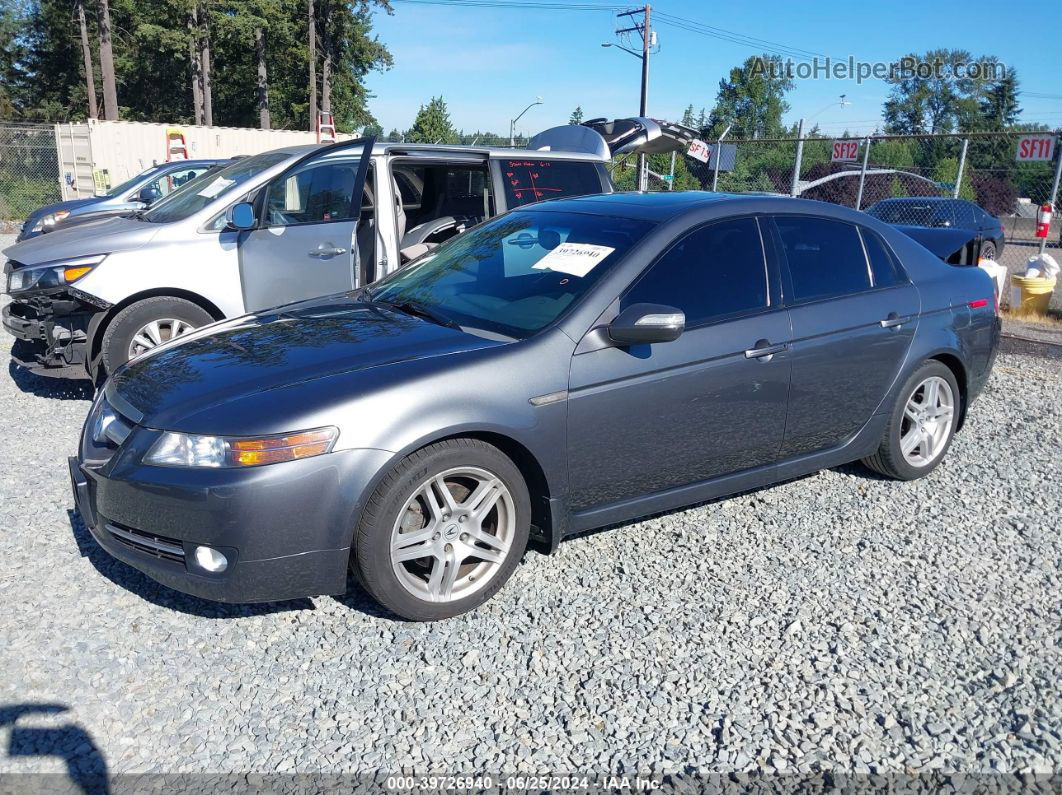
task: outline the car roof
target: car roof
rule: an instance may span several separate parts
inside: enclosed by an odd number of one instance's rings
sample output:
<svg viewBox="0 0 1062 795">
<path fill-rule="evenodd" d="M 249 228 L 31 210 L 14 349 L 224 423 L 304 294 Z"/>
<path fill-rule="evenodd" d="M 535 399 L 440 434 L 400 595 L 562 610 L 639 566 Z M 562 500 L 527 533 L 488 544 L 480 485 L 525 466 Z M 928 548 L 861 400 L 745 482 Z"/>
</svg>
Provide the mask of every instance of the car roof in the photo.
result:
<svg viewBox="0 0 1062 795">
<path fill-rule="evenodd" d="M 893 204 L 916 203 L 938 203 L 961 202 L 966 202 L 967 200 L 948 197 L 937 197 L 930 196 L 926 197 L 898 197 L 880 200 L 877 204 Z"/>
<path fill-rule="evenodd" d="M 415 157 L 426 157 L 451 155 L 460 156 L 475 155 L 499 158 L 544 160 L 552 159 L 577 160 L 595 162 L 603 162 L 594 154 L 565 151 L 533 150 L 509 147 L 433 144 L 393 142 L 378 142 L 373 147 L 373 156 L 398 155 L 409 155 Z M 317 149 L 322 149 L 332 144 L 304 144 L 278 148 L 271 151 L 294 155 L 301 155 Z"/>
<path fill-rule="evenodd" d="M 170 161 L 165 161 L 156 165 L 157 168 L 162 168 L 172 166 L 177 168 L 204 165 L 208 166 L 226 162 L 233 158 L 227 158 L 207 159 L 197 159 Z"/>
<path fill-rule="evenodd" d="M 787 210 L 792 211 L 796 207 L 818 213 L 821 209 L 834 206 L 826 203 L 780 196 L 732 194 L 701 191 L 664 191 L 660 192 L 621 192 L 551 200 L 517 207 L 518 211 L 573 212 L 587 214 L 626 217 L 654 221 L 669 220 L 706 207 L 725 203 L 732 204 L 735 212 L 740 212 L 744 206 L 750 212 L 762 211 Z"/>
</svg>

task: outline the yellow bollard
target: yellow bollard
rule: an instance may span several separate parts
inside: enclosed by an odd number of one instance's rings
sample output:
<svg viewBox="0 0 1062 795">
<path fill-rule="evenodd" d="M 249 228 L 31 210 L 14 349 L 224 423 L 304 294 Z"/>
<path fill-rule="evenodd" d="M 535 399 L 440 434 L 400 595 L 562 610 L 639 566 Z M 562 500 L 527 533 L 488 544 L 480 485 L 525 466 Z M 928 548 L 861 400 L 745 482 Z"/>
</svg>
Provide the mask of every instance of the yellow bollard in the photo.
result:
<svg viewBox="0 0 1062 795">
<path fill-rule="evenodd" d="M 1028 278 L 1017 275 L 1011 275 L 1011 286 L 1010 311 L 1015 314 L 1047 314 L 1052 295 L 1056 282 L 1055 278 Z"/>
</svg>

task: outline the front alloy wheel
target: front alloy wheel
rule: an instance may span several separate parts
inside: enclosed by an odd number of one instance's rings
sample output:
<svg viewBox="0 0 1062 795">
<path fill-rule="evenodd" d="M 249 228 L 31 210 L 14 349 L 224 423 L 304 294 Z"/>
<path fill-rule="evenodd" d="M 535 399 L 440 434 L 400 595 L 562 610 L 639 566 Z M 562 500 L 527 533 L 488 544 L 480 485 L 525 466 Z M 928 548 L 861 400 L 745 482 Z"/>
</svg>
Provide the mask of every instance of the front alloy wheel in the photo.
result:
<svg viewBox="0 0 1062 795">
<path fill-rule="evenodd" d="M 414 620 L 437 620 L 454 616 L 479 606 L 497 592 L 512 575 L 527 545 L 531 520 L 530 495 L 519 468 L 499 449 L 478 439 L 456 438 L 436 442 L 407 456 L 388 472 L 364 506 L 354 537 L 351 566 L 360 583 L 379 603 L 401 617 Z"/>
<path fill-rule="evenodd" d="M 391 539 L 391 559 L 394 572 L 402 586 L 416 598 L 437 602 L 450 602 L 462 599 L 485 587 L 498 572 L 508 553 L 515 535 L 516 511 L 512 495 L 502 481 L 493 473 L 477 467 L 458 467 L 430 477 L 418 486 L 395 521 Z"/>
<path fill-rule="evenodd" d="M 129 345 L 128 352 L 128 359 L 132 359 L 165 342 L 190 332 L 196 328 L 192 324 L 177 318 L 162 318 L 164 319 L 153 320 L 141 327 L 134 335 Z"/>
</svg>

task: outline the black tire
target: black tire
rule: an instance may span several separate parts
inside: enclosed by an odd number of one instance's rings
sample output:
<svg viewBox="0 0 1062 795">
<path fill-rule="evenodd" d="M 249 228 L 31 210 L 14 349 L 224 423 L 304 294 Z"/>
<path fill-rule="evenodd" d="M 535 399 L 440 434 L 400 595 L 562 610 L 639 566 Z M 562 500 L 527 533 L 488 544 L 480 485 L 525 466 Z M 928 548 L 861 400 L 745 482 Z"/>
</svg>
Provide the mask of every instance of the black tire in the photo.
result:
<svg viewBox="0 0 1062 795">
<path fill-rule="evenodd" d="M 449 618 L 474 609 L 492 597 L 508 580 L 524 554 L 529 536 L 531 508 L 528 490 L 520 471 L 506 455 L 496 448 L 480 440 L 460 438 L 434 443 L 407 456 L 388 473 L 367 502 L 355 530 L 351 567 L 358 580 L 373 598 L 396 615 L 409 620 L 430 621 Z M 485 470 L 497 477 L 507 487 L 515 509 L 515 530 L 506 556 L 498 563 L 486 585 L 464 598 L 445 602 L 433 602 L 414 595 L 400 581 L 392 565 L 390 548 L 393 530 L 402 510 L 421 485 L 436 475 L 460 467 L 473 467 Z M 432 566 L 438 565 L 437 559 L 433 559 Z"/>
<path fill-rule="evenodd" d="M 980 258 L 996 261 L 996 257 L 998 256 L 997 246 L 993 240 L 988 240 L 983 243 L 980 253 Z"/>
<path fill-rule="evenodd" d="M 891 413 L 878 450 L 871 456 L 863 459 L 863 463 L 872 470 L 891 478 L 907 481 L 924 477 L 934 470 L 945 457 L 954 438 L 956 428 L 962 412 L 962 395 L 955 377 L 951 370 L 938 360 L 927 360 L 908 378 L 900 392 Z M 901 437 L 905 419 L 905 408 L 916 391 L 925 381 L 935 375 L 945 380 L 951 388 L 954 404 L 946 438 L 930 463 L 922 466 L 915 466 L 907 461 L 901 449 Z"/>
<path fill-rule="evenodd" d="M 122 309 L 110 322 L 104 332 L 101 341 L 101 364 L 107 375 L 129 360 L 129 349 L 134 337 L 140 330 L 153 321 L 175 319 L 197 328 L 214 322 L 214 318 L 205 310 L 196 304 L 184 299 L 166 296 L 157 296 L 136 302 Z"/>
</svg>

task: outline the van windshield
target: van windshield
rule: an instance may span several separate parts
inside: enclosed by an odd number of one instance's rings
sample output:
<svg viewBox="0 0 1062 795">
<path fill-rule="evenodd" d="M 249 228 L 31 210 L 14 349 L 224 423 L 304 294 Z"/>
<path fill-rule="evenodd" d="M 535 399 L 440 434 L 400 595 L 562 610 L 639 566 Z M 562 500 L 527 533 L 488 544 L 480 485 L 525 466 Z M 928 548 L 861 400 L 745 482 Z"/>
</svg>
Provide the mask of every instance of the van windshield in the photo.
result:
<svg viewBox="0 0 1062 795">
<path fill-rule="evenodd" d="M 160 201 L 140 216 L 143 220 L 155 223 L 169 223 L 184 220 L 264 171 L 292 157 L 290 152 L 268 152 L 256 156 L 240 159 L 185 186 Z"/>
</svg>

